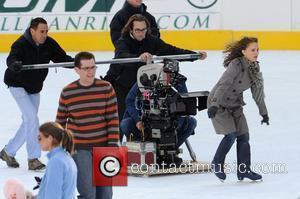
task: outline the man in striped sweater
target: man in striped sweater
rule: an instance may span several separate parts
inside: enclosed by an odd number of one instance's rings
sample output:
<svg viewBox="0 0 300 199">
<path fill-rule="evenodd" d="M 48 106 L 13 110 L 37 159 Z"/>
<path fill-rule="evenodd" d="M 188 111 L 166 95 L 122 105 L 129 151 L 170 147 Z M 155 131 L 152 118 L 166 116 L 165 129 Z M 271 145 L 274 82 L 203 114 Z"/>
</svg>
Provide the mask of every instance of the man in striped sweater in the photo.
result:
<svg viewBox="0 0 300 199">
<path fill-rule="evenodd" d="M 93 147 L 118 146 L 119 138 L 119 124 L 117 108 L 117 99 L 113 88 L 109 82 L 95 78 L 96 68 L 94 55 L 88 52 L 80 52 L 75 57 L 75 70 L 80 78 L 66 86 L 62 91 L 60 97 L 56 121 L 73 132 L 75 145 L 75 153 L 73 157 L 78 169 L 77 188 L 80 195 L 79 198 L 85 198 L 94 199 L 99 198 L 104 199 L 108 199 L 112 198 L 112 187 L 96 187 L 92 185 L 92 151 Z"/>
</svg>

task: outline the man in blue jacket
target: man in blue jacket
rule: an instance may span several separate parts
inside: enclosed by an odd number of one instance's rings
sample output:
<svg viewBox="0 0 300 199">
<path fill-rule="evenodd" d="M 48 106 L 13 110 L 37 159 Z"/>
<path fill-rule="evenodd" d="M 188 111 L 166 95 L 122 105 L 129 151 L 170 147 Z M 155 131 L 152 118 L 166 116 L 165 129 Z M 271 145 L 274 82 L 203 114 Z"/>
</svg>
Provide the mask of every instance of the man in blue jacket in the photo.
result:
<svg viewBox="0 0 300 199">
<path fill-rule="evenodd" d="M 143 127 L 143 123 L 141 120 L 141 112 L 137 109 L 135 104 L 136 98 L 140 92 L 137 84 L 136 82 L 129 92 L 126 98 L 126 107 L 127 107 L 123 118 L 120 125 L 121 132 L 120 133 L 124 134 L 128 139 L 131 133 L 132 133 L 134 138 L 134 140 L 142 140 L 141 131 Z M 189 136 L 193 134 L 196 127 L 197 123 L 196 119 L 190 116 L 183 116 L 178 119 L 178 131 L 176 147 L 178 149 L 185 141 Z M 186 79 L 187 78 L 182 78 L 182 79 L 175 87 L 179 93 L 188 93 L 187 88 L 185 83 Z"/>
</svg>

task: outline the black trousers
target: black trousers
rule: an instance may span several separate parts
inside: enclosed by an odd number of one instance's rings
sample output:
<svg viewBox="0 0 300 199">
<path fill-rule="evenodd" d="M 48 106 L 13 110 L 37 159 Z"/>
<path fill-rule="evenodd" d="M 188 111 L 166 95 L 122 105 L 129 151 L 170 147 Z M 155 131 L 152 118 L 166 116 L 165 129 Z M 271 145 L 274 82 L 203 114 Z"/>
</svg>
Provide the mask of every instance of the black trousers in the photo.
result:
<svg viewBox="0 0 300 199">
<path fill-rule="evenodd" d="M 126 108 L 125 100 L 126 100 L 127 95 L 129 92 L 131 88 L 126 87 L 119 84 L 113 83 L 115 84 L 112 84 L 116 93 L 118 106 L 119 121 L 121 124 L 121 121 L 125 112 Z"/>
</svg>

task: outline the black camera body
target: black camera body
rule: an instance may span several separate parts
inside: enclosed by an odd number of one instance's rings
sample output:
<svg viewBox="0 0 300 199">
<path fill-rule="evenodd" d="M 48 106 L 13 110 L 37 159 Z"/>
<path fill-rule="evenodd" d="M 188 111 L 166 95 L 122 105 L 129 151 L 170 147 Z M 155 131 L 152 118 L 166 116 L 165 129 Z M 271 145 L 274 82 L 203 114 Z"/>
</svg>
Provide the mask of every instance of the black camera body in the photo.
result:
<svg viewBox="0 0 300 199">
<path fill-rule="evenodd" d="M 136 99 L 136 107 L 142 112 L 142 120 L 144 124 L 144 141 L 156 142 L 157 151 L 157 163 L 164 163 L 168 165 L 172 163 L 176 163 L 177 155 L 179 152 L 176 148 L 178 129 L 178 119 L 185 116 L 196 115 L 197 111 L 200 111 L 206 109 L 206 103 L 209 92 L 208 91 L 204 91 L 180 94 L 176 89 L 177 85 L 186 81 L 186 77 L 185 77 L 179 73 L 179 62 L 175 60 L 170 60 L 168 59 L 161 63 L 150 64 L 143 66 L 138 70 L 137 81 L 140 92 Z"/>
</svg>

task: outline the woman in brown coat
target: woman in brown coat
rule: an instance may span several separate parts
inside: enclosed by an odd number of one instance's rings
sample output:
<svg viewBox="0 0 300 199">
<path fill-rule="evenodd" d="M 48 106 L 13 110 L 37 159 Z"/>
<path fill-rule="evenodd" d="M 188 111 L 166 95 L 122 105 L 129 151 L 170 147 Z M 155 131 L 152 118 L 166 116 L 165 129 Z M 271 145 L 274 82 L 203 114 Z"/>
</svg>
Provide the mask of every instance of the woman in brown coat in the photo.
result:
<svg viewBox="0 0 300 199">
<path fill-rule="evenodd" d="M 243 105 L 245 105 L 243 98 L 243 91 L 251 88 L 252 95 L 259 109 L 259 112 L 263 119 L 260 123 L 269 125 L 269 119 L 267 109 L 264 100 L 264 88 L 262 74 L 257 59 L 259 51 L 257 38 L 245 37 L 238 41 L 228 45 L 224 51 L 225 56 L 224 65 L 226 69 L 219 81 L 213 88 L 208 98 L 208 117 L 211 118 L 213 125 L 217 134 L 223 134 L 224 136 L 218 147 L 212 162 L 212 167 L 215 174 L 221 181 L 226 180 L 226 175 L 224 171 L 224 164 L 226 156 L 235 140 L 237 141 L 237 176 L 239 180 L 243 180 L 244 178 L 248 178 L 251 180 L 261 180 L 262 176 L 250 170 L 251 159 L 250 161 L 250 155 L 249 132 L 246 119 L 243 113 Z"/>
</svg>

